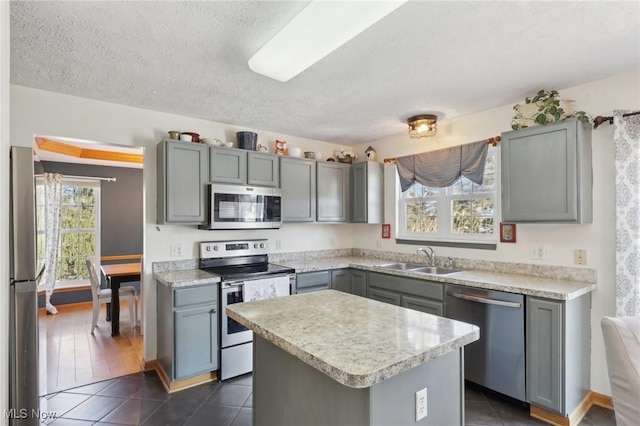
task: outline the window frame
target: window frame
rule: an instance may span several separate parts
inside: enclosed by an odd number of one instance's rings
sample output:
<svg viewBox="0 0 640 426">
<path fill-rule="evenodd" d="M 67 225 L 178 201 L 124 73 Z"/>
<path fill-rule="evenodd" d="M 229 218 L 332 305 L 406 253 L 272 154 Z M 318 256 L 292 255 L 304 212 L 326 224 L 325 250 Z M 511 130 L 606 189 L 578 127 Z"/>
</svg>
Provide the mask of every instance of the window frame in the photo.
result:
<svg viewBox="0 0 640 426">
<path fill-rule="evenodd" d="M 93 229 L 87 228 L 61 229 L 61 236 L 58 249 L 62 244 L 62 235 L 74 233 L 93 233 L 95 236 L 95 258 L 100 260 L 100 251 L 101 243 L 100 239 L 101 231 L 101 181 L 92 179 L 76 179 L 63 177 L 61 186 L 88 187 L 94 189 L 94 205 L 95 211 L 94 222 L 95 226 Z M 68 280 L 56 280 L 55 289 L 83 287 L 91 285 L 89 277 L 84 279 Z M 36 176 L 36 187 L 45 185 L 41 176 Z M 36 237 L 44 234 L 44 230 L 40 230 L 36 223 Z M 36 201 L 36 210 L 43 206 Z M 41 267 L 40 259 L 36 258 L 38 268 Z M 58 259 L 62 258 L 60 250 L 58 254 Z M 95 265 L 99 268 L 99 262 Z"/>
<path fill-rule="evenodd" d="M 395 175 L 396 201 L 396 242 L 411 244 L 418 244 L 426 242 L 443 245 L 462 245 L 468 244 L 478 249 L 482 245 L 489 245 L 493 248 L 499 240 L 499 226 L 501 219 L 500 195 L 501 191 L 500 184 L 501 179 L 500 172 L 500 148 L 490 146 L 487 156 L 494 156 L 495 180 L 495 191 L 491 192 L 464 194 L 454 194 L 453 189 L 458 180 L 451 186 L 439 189 L 438 195 L 418 198 L 422 200 L 434 200 L 438 209 L 437 220 L 437 226 L 438 232 L 406 232 L 407 226 L 406 206 L 409 200 L 416 200 L 403 197 L 397 172 Z M 454 217 L 452 203 L 459 200 L 472 200 L 482 198 L 493 198 L 493 232 L 489 234 L 467 234 L 455 233 L 451 231 Z M 443 205 L 446 209 L 445 214 L 440 214 Z"/>
</svg>

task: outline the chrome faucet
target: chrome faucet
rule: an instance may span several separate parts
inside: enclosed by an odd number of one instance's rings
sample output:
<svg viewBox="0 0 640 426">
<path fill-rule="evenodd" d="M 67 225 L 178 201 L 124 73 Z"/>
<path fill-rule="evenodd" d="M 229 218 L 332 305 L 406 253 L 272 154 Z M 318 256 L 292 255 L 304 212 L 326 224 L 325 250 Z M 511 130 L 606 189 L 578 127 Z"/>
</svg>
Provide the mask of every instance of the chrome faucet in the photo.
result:
<svg viewBox="0 0 640 426">
<path fill-rule="evenodd" d="M 418 248 L 417 250 L 417 254 L 423 253 L 428 257 L 430 264 L 430 266 L 436 266 L 436 255 L 434 250 L 430 247 L 426 247 L 426 249 L 424 248 Z"/>
</svg>

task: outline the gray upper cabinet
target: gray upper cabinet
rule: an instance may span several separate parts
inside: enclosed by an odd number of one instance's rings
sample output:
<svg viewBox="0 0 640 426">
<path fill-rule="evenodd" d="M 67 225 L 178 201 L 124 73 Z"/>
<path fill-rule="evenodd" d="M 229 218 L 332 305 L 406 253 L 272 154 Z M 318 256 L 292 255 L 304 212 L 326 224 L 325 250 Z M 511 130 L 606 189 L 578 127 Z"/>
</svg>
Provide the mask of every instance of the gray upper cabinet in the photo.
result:
<svg viewBox="0 0 640 426">
<path fill-rule="evenodd" d="M 247 175 L 247 151 L 217 147 L 209 146 L 210 161 L 209 178 L 211 182 L 242 184 L 246 183 Z"/>
<path fill-rule="evenodd" d="M 346 222 L 348 219 L 348 187 L 350 166 L 346 164 L 327 162 L 319 162 L 316 164 L 317 182 L 317 216 L 316 220 L 319 222 Z"/>
<path fill-rule="evenodd" d="M 270 187 L 279 187 L 279 156 L 272 154 L 260 152 L 248 151 L 247 154 L 247 162 L 248 166 L 247 171 L 247 184 L 252 185 Z"/>
<path fill-rule="evenodd" d="M 211 182 L 219 183 L 246 184 L 255 186 L 272 187 L 278 187 L 279 183 L 279 156 L 272 154 L 238 149 L 214 147 L 209 147 L 210 157 L 210 167 L 209 178 Z"/>
<path fill-rule="evenodd" d="M 316 215 L 316 162 L 312 160 L 296 158 L 282 157 L 280 160 L 280 182 L 282 198 L 282 209 L 281 216 L 283 222 L 314 222 Z"/>
<path fill-rule="evenodd" d="M 384 171 L 382 163 L 370 162 L 362 162 L 351 165 L 350 180 L 350 208 L 351 222 L 356 223 L 382 223 L 384 214 L 384 202 L 383 193 Z"/>
<path fill-rule="evenodd" d="M 209 163 L 208 147 L 201 144 L 171 140 L 164 140 L 157 145 L 157 224 L 169 223 L 186 224 L 203 224 L 206 220 L 206 201 L 205 190 L 208 179 Z"/>
<path fill-rule="evenodd" d="M 503 133 L 501 143 L 502 221 L 510 222 L 592 223 L 592 178 L 591 129 L 588 123 L 583 123 L 576 119 L 568 119 L 561 122 Z"/>
</svg>

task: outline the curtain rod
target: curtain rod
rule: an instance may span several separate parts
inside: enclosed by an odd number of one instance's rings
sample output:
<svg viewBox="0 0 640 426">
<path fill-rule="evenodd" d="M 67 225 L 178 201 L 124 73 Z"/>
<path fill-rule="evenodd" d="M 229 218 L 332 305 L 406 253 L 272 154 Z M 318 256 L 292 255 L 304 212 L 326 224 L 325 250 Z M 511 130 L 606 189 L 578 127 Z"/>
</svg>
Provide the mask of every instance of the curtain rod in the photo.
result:
<svg viewBox="0 0 640 426">
<path fill-rule="evenodd" d="M 501 136 L 495 136 L 484 140 L 489 145 L 496 147 L 499 141 L 500 143 L 501 139 Z M 395 157 L 390 157 L 392 158 L 387 158 L 383 159 L 384 163 L 393 163 L 397 162 Z"/>
<path fill-rule="evenodd" d="M 82 180 L 95 180 L 111 182 L 116 182 L 117 179 L 114 177 L 102 177 L 84 176 L 66 175 L 62 174 L 63 178 L 66 178 Z M 36 177 L 41 177 L 44 175 L 42 174 L 35 174 Z"/>
<path fill-rule="evenodd" d="M 593 119 L 594 126 L 592 127 L 595 129 L 602 124 L 607 121 L 608 121 L 610 125 L 614 123 L 613 122 L 614 117 L 612 116 L 608 116 L 604 117 L 602 116 L 598 116 Z M 627 117 L 631 116 L 638 115 L 640 114 L 640 111 L 635 111 L 637 112 L 626 113 L 621 116 L 623 117 Z"/>
</svg>

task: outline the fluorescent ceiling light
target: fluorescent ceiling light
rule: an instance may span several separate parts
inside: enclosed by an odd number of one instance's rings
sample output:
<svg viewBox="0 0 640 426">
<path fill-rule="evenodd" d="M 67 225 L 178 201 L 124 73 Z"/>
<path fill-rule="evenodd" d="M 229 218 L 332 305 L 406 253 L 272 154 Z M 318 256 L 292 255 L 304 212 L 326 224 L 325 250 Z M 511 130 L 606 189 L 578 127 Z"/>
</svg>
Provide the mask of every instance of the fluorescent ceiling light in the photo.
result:
<svg viewBox="0 0 640 426">
<path fill-rule="evenodd" d="M 257 52 L 249 59 L 248 64 L 252 71 L 280 81 L 286 82 L 374 24 L 405 3 L 407 0 L 377 1 L 327 1 L 317 0 L 312 2 Z"/>
</svg>

